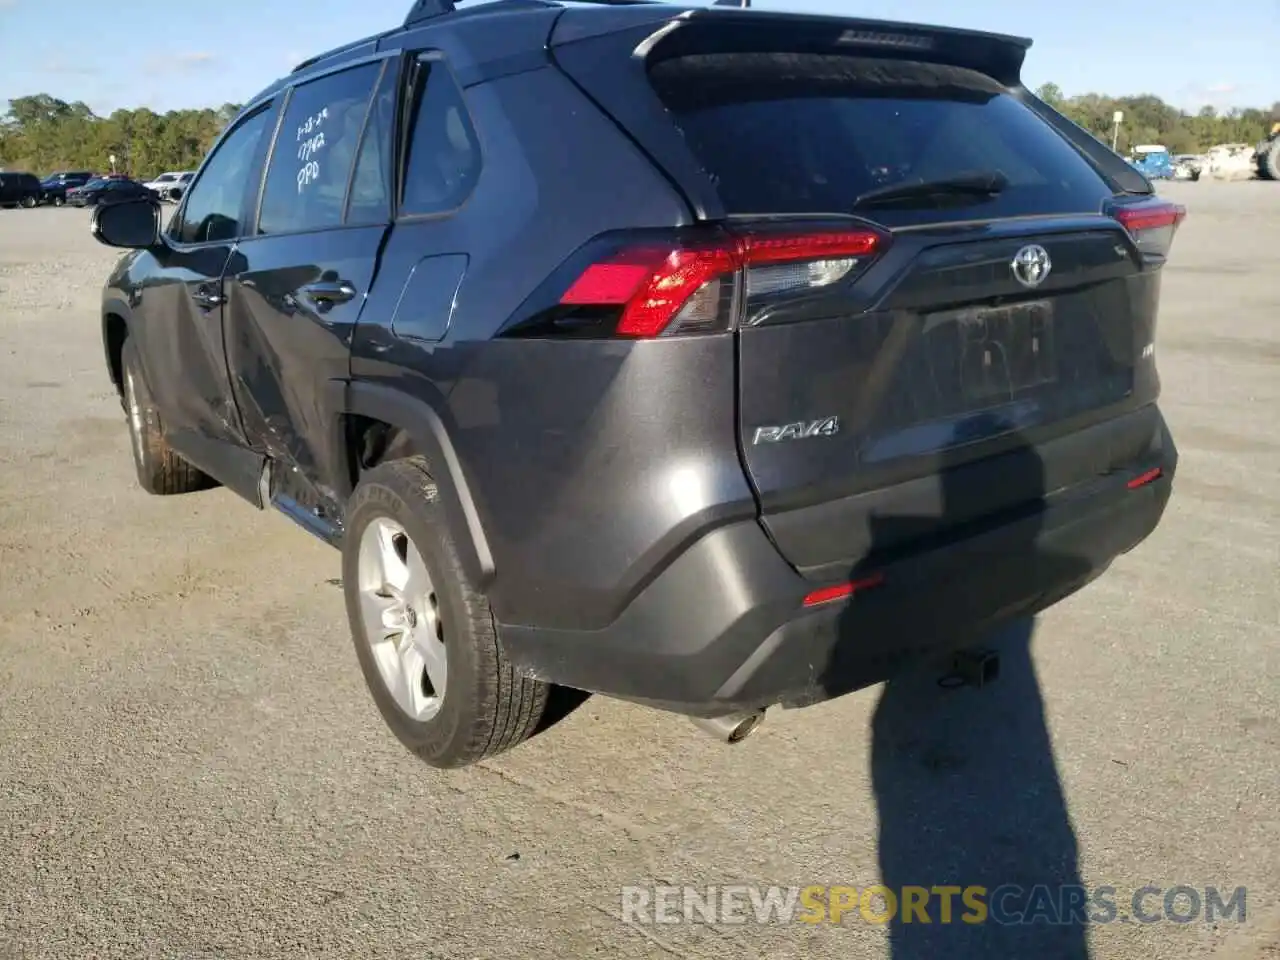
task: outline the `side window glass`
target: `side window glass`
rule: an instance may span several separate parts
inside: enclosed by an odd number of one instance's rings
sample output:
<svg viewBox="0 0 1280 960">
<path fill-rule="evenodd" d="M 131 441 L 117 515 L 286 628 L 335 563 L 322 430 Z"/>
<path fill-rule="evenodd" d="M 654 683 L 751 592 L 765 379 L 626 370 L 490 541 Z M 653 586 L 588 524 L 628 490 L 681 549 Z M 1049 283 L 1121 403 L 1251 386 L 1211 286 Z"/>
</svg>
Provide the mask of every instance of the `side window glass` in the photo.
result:
<svg viewBox="0 0 1280 960">
<path fill-rule="evenodd" d="M 449 212 L 460 206 L 472 192 L 482 166 L 479 143 L 460 89 L 443 61 L 433 60 L 419 63 L 416 81 L 414 116 L 407 157 L 401 213 L 409 215 Z"/>
<path fill-rule="evenodd" d="M 268 234 L 317 229 L 341 225 L 347 188 L 373 88 L 382 65 L 374 63 L 319 78 L 296 88 L 289 102 L 268 170 L 259 219 L 259 232 Z"/>
<path fill-rule="evenodd" d="M 172 222 L 170 231 L 179 242 L 192 243 L 232 240 L 246 232 L 240 219 L 256 152 L 262 137 L 268 132 L 270 119 L 276 114 L 267 107 L 243 122 L 218 146 L 201 175 L 188 191 L 186 202 Z"/>
<path fill-rule="evenodd" d="M 391 194 L 388 181 L 394 123 L 398 72 L 390 66 L 384 75 L 372 105 L 361 144 L 352 181 L 346 222 L 355 224 L 385 222 L 389 214 L 388 205 Z"/>
</svg>

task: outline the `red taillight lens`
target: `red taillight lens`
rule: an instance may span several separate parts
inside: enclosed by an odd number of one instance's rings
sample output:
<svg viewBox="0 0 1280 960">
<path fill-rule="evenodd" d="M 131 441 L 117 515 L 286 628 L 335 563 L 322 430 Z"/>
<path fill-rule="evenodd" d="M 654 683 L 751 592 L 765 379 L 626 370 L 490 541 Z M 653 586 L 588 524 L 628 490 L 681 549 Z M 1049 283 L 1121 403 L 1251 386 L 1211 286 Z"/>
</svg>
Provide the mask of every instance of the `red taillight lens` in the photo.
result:
<svg viewBox="0 0 1280 960">
<path fill-rule="evenodd" d="M 1110 215 L 1125 227 L 1143 253 L 1162 257 L 1168 255 L 1176 231 L 1186 217 L 1186 208 L 1180 205 L 1157 199 L 1113 206 Z"/>
<path fill-rule="evenodd" d="M 562 305 L 587 306 L 621 305 L 623 309 L 615 331 L 619 336 L 650 337 L 660 335 L 676 317 L 682 319 L 684 328 L 714 328 L 720 319 L 723 295 L 718 278 L 736 271 L 739 262 L 733 249 L 720 247 L 697 248 L 640 247 L 621 250 L 603 261 L 589 265 L 560 299 Z"/>
<path fill-rule="evenodd" d="M 586 267 L 559 298 L 560 307 L 622 308 L 612 332 L 618 336 L 639 338 L 722 331 L 732 327 L 741 300 L 756 302 L 766 298 L 804 293 L 839 281 L 870 262 L 887 244 L 887 237 L 871 230 L 780 233 L 776 231 L 725 234 L 712 243 L 644 243 L 620 248 Z"/>
</svg>

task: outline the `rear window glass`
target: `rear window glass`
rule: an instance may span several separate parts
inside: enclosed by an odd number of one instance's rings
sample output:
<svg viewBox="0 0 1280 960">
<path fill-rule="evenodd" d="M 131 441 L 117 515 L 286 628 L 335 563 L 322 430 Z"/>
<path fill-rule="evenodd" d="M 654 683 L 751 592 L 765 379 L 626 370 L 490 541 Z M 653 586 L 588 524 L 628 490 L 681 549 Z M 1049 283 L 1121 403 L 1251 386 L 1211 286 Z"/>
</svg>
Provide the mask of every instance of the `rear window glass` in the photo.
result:
<svg viewBox="0 0 1280 960">
<path fill-rule="evenodd" d="M 834 55 L 749 53 L 695 55 L 659 62 L 650 68 L 650 79 L 697 159 L 716 184 L 730 214 L 831 213 L 851 212 L 857 197 L 871 190 L 914 180 L 935 180 L 978 171 L 1000 171 L 1009 182 L 996 198 L 966 197 L 940 204 L 934 199 L 857 211 L 894 225 L 951 219 L 1097 211 L 1111 191 L 1099 174 L 1057 133 L 989 77 L 971 70 L 927 63 Z"/>
</svg>

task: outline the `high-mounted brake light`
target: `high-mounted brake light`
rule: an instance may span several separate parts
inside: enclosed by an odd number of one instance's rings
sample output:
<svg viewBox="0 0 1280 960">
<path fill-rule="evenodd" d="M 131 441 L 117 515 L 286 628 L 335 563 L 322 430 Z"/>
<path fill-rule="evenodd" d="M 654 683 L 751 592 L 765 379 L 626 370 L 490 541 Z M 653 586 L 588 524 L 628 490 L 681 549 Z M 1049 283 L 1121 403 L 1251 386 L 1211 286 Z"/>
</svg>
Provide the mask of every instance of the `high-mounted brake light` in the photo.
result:
<svg viewBox="0 0 1280 960">
<path fill-rule="evenodd" d="M 1140 250 L 1145 254 L 1163 257 L 1168 255 L 1176 231 L 1186 217 L 1186 208 L 1180 205 L 1156 199 L 1115 206 L 1110 211 L 1112 217 L 1121 223 L 1133 238 Z"/>
<path fill-rule="evenodd" d="M 721 331 L 731 328 L 741 302 L 758 304 L 762 298 L 800 294 L 833 284 L 866 265 L 887 246 L 887 237 L 871 230 L 729 233 L 712 242 L 646 242 L 622 247 L 586 267 L 558 299 L 561 307 L 621 308 L 612 332 L 618 336 L 640 338 Z"/>
</svg>

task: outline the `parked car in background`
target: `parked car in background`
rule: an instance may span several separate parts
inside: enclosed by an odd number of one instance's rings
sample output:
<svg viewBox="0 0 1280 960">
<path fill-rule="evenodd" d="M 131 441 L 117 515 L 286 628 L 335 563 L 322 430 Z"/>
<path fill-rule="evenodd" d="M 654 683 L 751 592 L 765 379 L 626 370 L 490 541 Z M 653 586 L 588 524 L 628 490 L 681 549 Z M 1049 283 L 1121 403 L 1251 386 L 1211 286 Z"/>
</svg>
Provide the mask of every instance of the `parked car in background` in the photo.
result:
<svg viewBox="0 0 1280 960">
<path fill-rule="evenodd" d="M 152 180 L 145 182 L 145 186 L 155 191 L 162 201 L 176 201 L 181 198 L 188 184 L 194 175 L 194 171 L 164 172 Z"/>
<path fill-rule="evenodd" d="M 68 204 L 79 207 L 93 206 L 127 200 L 146 199 L 159 200 L 159 195 L 145 185 L 125 178 L 99 178 L 90 181 L 81 187 L 68 191 L 66 200 Z"/>
<path fill-rule="evenodd" d="M 1205 156 L 1192 154 L 1184 154 L 1173 156 L 1174 172 L 1174 179 L 1197 181 L 1206 161 Z"/>
<path fill-rule="evenodd" d="M 1133 148 L 1128 162 L 1136 169 L 1149 179 L 1153 180 L 1164 179 L 1173 179 L 1175 175 L 1175 166 L 1166 146 L 1155 144 L 1150 145 L 1138 145 Z"/>
<path fill-rule="evenodd" d="M 40 204 L 42 193 L 40 180 L 33 174 L 26 172 L 1 172 L 0 177 L 0 207 L 20 206 L 30 208 Z"/>
<path fill-rule="evenodd" d="M 1240 181 L 1253 179 L 1256 169 L 1256 149 L 1254 145 L 1243 143 L 1227 143 L 1213 146 L 1207 151 L 1206 160 L 1201 173 L 1202 178 L 1227 181 Z"/>
<path fill-rule="evenodd" d="M 94 174 L 87 171 L 64 171 L 52 173 L 41 182 L 42 196 L 42 202 L 56 206 L 61 206 L 65 203 L 68 190 L 83 186 L 93 178 Z"/>
</svg>

